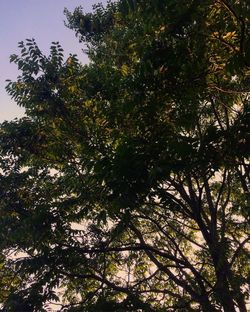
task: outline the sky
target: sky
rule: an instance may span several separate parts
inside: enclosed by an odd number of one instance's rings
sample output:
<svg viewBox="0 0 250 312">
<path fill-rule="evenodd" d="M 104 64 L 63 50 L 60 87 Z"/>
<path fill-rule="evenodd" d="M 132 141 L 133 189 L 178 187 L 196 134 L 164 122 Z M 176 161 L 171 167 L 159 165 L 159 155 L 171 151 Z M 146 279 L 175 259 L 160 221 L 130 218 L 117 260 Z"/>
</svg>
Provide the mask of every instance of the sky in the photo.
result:
<svg viewBox="0 0 250 312">
<path fill-rule="evenodd" d="M 101 2 L 105 4 L 106 0 L 26 0 L 0 0 L 0 90 L 0 121 L 9 120 L 23 116 L 23 109 L 16 104 L 5 91 L 6 79 L 10 79 L 15 81 L 18 74 L 17 65 L 9 63 L 9 58 L 11 54 L 19 54 L 18 46 L 18 42 L 22 41 L 28 38 L 35 38 L 40 49 L 47 55 L 52 41 L 59 41 L 63 48 L 66 57 L 70 53 L 77 54 L 79 59 L 86 64 L 87 58 L 82 51 L 83 45 L 79 43 L 73 31 L 64 26 L 65 17 L 63 11 L 65 7 L 71 11 L 78 6 L 82 6 L 85 12 L 90 12 L 92 9 L 92 5 Z"/>
</svg>

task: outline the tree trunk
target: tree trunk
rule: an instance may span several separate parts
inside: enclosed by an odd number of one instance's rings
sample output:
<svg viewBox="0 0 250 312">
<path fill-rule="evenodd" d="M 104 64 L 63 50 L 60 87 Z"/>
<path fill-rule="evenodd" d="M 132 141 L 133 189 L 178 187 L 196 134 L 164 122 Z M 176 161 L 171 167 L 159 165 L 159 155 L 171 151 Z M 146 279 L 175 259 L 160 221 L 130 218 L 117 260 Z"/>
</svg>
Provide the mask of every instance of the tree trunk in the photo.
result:
<svg viewBox="0 0 250 312">
<path fill-rule="evenodd" d="M 227 278 L 227 276 L 223 267 L 221 267 L 219 271 L 216 272 L 217 277 L 216 296 L 217 298 L 220 302 L 223 308 L 224 312 L 236 312 L 235 304 L 233 300 L 233 297 L 231 293 L 229 288 L 229 284 Z"/>
</svg>

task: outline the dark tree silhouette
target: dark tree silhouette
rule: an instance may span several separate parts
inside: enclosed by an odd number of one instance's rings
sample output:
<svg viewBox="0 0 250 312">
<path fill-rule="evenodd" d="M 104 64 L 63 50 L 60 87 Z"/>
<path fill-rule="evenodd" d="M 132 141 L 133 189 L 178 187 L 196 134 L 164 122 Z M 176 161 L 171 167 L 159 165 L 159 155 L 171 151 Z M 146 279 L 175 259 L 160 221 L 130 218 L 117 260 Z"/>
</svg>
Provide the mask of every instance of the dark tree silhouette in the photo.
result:
<svg viewBox="0 0 250 312">
<path fill-rule="evenodd" d="M 250 46 L 249 27 L 250 5 L 248 1 L 211 0 L 207 1 L 145 0 L 121 0 L 103 7 L 99 4 L 91 14 L 86 14 L 78 7 L 72 14 L 66 10 L 67 24 L 87 46 L 90 63 L 83 66 L 73 54 L 65 61 L 60 43 L 52 43 L 50 56 L 43 55 L 33 39 L 18 43 L 22 53 L 10 57 L 22 72 L 16 81 L 8 83 L 7 90 L 17 103 L 26 109 L 26 117 L 2 124 L 0 130 L 1 169 L 0 180 L 0 229 L 2 261 L 0 270 L 4 277 L 4 290 L 0 295 L 4 311 L 49 311 L 51 301 L 56 302 L 59 311 L 205 311 L 246 312 L 250 289 L 249 252 L 249 143 Z"/>
</svg>

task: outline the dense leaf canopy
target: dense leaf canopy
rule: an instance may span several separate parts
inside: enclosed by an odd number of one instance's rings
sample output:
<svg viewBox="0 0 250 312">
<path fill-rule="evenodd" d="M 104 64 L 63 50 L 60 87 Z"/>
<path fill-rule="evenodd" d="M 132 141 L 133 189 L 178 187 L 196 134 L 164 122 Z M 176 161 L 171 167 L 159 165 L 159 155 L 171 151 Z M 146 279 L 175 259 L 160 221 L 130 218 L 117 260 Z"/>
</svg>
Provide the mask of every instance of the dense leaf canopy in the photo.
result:
<svg viewBox="0 0 250 312">
<path fill-rule="evenodd" d="M 250 288 L 250 224 L 249 195 L 250 109 L 249 105 L 250 95 L 250 5 L 248 0 L 185 0 L 119 0 L 104 7 L 100 5 L 96 6 L 93 13 L 85 14 L 80 7 L 72 13 L 66 10 L 67 24 L 85 45 L 91 62 L 87 65 L 82 65 L 74 54 L 65 60 L 61 46 L 56 42 L 52 43 L 49 57 L 43 54 L 32 38 L 19 43 L 20 55 L 11 55 L 11 61 L 17 64 L 21 74 L 16 81 L 8 83 L 7 90 L 17 104 L 25 108 L 25 117 L 1 124 L 0 131 L 0 262 L 2 311 L 49 311 L 53 308 L 59 311 L 156 311 L 247 312 Z"/>
</svg>

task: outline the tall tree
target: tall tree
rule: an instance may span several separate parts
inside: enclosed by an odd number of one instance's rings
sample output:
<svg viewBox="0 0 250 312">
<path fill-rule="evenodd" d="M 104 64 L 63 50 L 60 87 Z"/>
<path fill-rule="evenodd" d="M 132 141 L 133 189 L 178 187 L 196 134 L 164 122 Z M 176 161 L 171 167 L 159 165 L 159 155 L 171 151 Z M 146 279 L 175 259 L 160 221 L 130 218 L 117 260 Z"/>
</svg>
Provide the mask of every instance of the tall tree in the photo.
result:
<svg viewBox="0 0 250 312">
<path fill-rule="evenodd" d="M 83 66 L 73 54 L 64 61 L 62 49 L 58 43 L 53 43 L 48 57 L 42 54 L 33 39 L 20 43 L 21 56 L 13 55 L 10 59 L 17 64 L 22 73 L 15 82 L 9 82 L 7 90 L 17 103 L 26 109 L 26 117 L 2 124 L 0 130 L 1 167 L 0 206 L 0 245 L 6 269 L 15 279 L 3 298 L 3 311 L 49 311 L 51 301 L 57 304 L 60 311 L 202 311 L 246 312 L 250 289 L 249 252 L 250 231 L 249 220 L 249 156 L 250 138 L 249 127 L 250 111 L 249 106 L 250 46 L 249 27 L 250 5 L 248 1 L 210 0 L 206 1 L 146 0 L 121 0 L 103 7 L 99 4 L 91 14 L 84 14 L 79 7 L 72 13 L 65 11 L 69 26 L 87 46 L 90 63 Z"/>
</svg>

